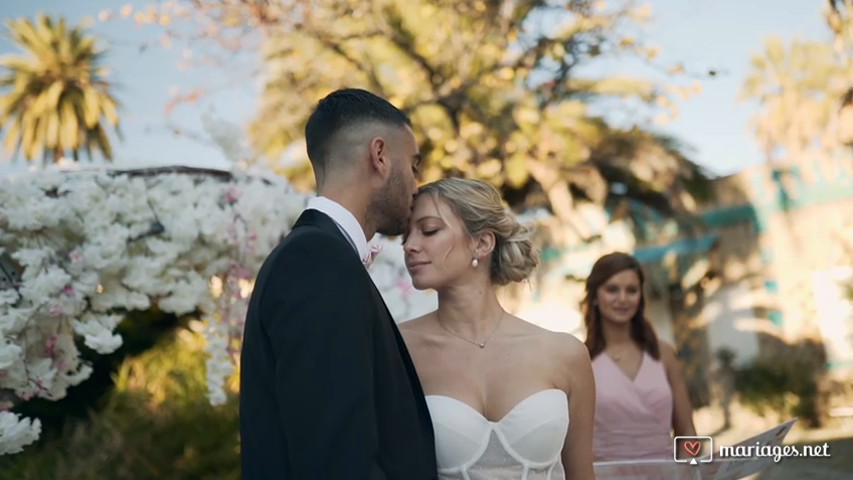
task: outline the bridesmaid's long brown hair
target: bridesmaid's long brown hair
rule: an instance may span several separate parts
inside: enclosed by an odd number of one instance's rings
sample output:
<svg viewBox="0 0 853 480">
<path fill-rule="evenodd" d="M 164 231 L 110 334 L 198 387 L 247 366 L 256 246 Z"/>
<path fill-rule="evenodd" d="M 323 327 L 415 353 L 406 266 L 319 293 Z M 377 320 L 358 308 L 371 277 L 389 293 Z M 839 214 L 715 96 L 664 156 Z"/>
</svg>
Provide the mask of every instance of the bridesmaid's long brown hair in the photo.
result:
<svg viewBox="0 0 853 480">
<path fill-rule="evenodd" d="M 597 290 L 613 276 L 627 270 L 635 270 L 640 282 L 640 302 L 636 313 L 630 322 L 630 334 L 633 341 L 657 361 L 660 357 L 658 340 L 653 328 L 644 315 L 645 299 L 644 288 L 645 276 L 640 264 L 633 256 L 623 253 L 617 252 L 602 256 L 596 261 L 586 282 L 586 293 L 582 306 L 587 336 L 585 344 L 589 351 L 590 357 L 594 358 L 604 350 L 606 343 L 603 335 L 602 320 L 599 308 L 592 303 L 596 298 Z"/>
</svg>

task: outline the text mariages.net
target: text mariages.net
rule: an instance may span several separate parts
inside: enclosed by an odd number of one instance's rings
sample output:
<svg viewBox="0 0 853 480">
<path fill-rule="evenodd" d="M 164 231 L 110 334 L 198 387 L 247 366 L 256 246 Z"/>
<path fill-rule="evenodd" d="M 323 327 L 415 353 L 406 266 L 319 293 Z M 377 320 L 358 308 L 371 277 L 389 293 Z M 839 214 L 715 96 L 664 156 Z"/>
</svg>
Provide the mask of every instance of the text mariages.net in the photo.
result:
<svg viewBox="0 0 853 480">
<path fill-rule="evenodd" d="M 784 457 L 797 457 L 801 456 L 816 457 L 829 457 L 828 446 L 828 442 L 821 445 L 807 445 L 800 447 L 792 445 L 762 445 L 758 444 L 754 445 L 720 446 L 719 457 L 724 458 L 742 458 L 765 457 L 773 457 L 774 461 L 778 462 Z"/>
</svg>

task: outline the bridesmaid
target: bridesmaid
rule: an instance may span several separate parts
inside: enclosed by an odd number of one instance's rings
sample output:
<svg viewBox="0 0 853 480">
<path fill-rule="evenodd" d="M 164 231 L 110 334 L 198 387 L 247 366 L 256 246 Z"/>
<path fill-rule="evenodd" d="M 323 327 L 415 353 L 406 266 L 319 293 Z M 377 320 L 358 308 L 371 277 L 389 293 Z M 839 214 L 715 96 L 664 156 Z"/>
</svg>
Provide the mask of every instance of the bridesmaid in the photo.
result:
<svg viewBox="0 0 853 480">
<path fill-rule="evenodd" d="M 594 265 L 586 283 L 586 295 L 583 304 L 587 334 L 586 344 L 591 357 L 596 386 L 596 399 L 594 437 L 594 449 L 595 461 L 650 459 L 671 459 L 673 455 L 673 431 L 676 436 L 696 436 L 686 385 L 674 348 L 658 339 L 651 325 L 644 317 L 644 275 L 638 260 L 622 252 L 602 256 Z"/>
</svg>

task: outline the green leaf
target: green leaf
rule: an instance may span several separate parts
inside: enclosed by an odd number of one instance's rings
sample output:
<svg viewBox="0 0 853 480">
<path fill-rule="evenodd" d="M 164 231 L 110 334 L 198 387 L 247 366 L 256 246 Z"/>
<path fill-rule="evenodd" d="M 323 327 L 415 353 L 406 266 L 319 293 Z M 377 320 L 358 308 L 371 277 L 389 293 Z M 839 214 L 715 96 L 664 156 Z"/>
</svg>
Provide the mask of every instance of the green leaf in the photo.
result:
<svg viewBox="0 0 853 480">
<path fill-rule="evenodd" d="M 47 149 L 54 149 L 60 145 L 59 132 L 59 128 L 60 120 L 58 111 L 55 110 L 44 115 L 46 119 L 45 142 Z"/>
<path fill-rule="evenodd" d="M 78 147 L 80 143 L 79 134 L 79 126 L 77 117 L 72 102 L 63 102 L 60 111 L 60 144 L 63 149 L 74 149 Z"/>
<path fill-rule="evenodd" d="M 114 100 L 106 95 L 100 93 L 100 106 L 105 116 L 111 125 L 116 126 L 118 123 L 118 114 L 116 109 L 116 105 Z"/>
<path fill-rule="evenodd" d="M 21 141 L 21 135 L 20 126 L 18 122 L 12 122 L 8 127 L 8 128 L 4 142 L 4 148 L 8 154 L 12 154 L 17 151 L 20 147 Z"/>
<path fill-rule="evenodd" d="M 100 104 L 97 92 L 90 88 L 83 89 L 83 101 L 82 106 L 84 121 L 87 128 L 94 128 L 98 121 L 100 116 Z"/>
</svg>

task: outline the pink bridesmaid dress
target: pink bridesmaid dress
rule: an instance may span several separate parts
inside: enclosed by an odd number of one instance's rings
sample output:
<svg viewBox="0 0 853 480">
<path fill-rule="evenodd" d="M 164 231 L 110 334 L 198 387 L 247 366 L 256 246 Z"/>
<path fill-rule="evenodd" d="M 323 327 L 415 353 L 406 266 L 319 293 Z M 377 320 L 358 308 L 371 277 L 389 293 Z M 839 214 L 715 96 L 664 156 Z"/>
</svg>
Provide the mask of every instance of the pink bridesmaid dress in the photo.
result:
<svg viewBox="0 0 853 480">
<path fill-rule="evenodd" d="M 592 362 L 596 386 L 596 403 L 593 452 L 596 461 L 673 459 L 673 440 L 671 433 L 673 407 L 672 392 L 662 363 L 644 352 L 639 370 L 632 381 L 607 353 L 601 353 Z"/>
</svg>

